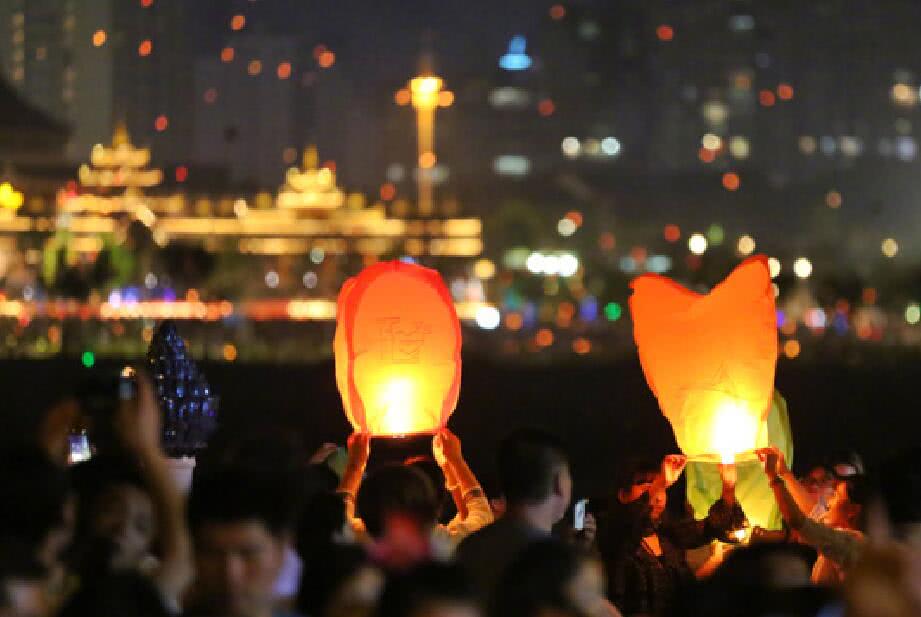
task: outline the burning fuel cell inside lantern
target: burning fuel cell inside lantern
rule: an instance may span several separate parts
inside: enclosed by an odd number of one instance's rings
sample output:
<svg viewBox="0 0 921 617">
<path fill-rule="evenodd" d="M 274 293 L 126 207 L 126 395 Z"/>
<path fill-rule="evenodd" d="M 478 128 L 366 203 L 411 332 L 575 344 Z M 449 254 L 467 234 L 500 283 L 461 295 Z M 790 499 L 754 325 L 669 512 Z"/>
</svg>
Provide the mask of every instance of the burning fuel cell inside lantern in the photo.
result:
<svg viewBox="0 0 921 617">
<path fill-rule="evenodd" d="M 721 462 L 725 464 L 733 464 L 739 454 L 753 450 L 755 446 L 761 418 L 761 413 L 751 413 L 743 403 L 727 399 L 716 406 L 712 419 L 711 451 L 719 454 Z"/>
<path fill-rule="evenodd" d="M 403 435 L 412 431 L 412 409 L 415 403 L 413 382 L 407 378 L 394 378 L 389 380 L 380 388 L 377 399 L 378 405 L 384 409 L 381 421 L 382 431 L 396 435 Z"/>
<path fill-rule="evenodd" d="M 737 543 L 745 545 L 749 544 L 752 536 L 752 527 L 746 524 L 745 526 L 734 530 L 730 532 L 730 539 L 734 540 Z"/>
</svg>

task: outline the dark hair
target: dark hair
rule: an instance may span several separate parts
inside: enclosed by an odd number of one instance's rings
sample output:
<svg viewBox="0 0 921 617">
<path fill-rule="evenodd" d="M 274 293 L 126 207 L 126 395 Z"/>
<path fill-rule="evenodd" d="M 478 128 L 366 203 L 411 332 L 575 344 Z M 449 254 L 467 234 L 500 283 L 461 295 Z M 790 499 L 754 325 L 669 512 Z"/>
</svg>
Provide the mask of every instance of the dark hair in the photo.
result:
<svg viewBox="0 0 921 617">
<path fill-rule="evenodd" d="M 840 481 L 846 484 L 848 501 L 852 504 L 866 507 L 877 494 L 876 488 L 873 482 L 868 476 L 862 475 L 858 475 L 840 479 Z"/>
<path fill-rule="evenodd" d="M 788 557 L 801 560 L 808 572 L 811 568 L 816 555 L 814 549 L 799 543 L 762 542 L 740 547 L 731 551 L 713 574 L 713 581 L 729 586 L 764 585 L 765 581 L 769 580 L 771 572 L 771 559 L 778 557 Z"/>
<path fill-rule="evenodd" d="M 0 535 L 16 538 L 34 547 L 42 543 L 52 529 L 62 524 L 64 507 L 71 491 L 66 472 L 52 463 L 41 450 L 30 448 L 23 448 L 5 452 L 0 457 L 0 508 Z"/>
<path fill-rule="evenodd" d="M 70 475 L 78 502 L 78 517 L 75 534 L 77 538 L 89 539 L 92 520 L 96 512 L 98 499 L 108 490 L 117 486 L 129 486 L 137 488 L 146 493 L 148 489 L 142 477 L 136 461 L 128 457 L 119 455 L 106 455 L 92 458 L 71 468 Z"/>
<path fill-rule="evenodd" d="M 422 527 L 427 528 L 433 526 L 436 520 L 437 508 L 434 490 L 427 476 L 416 468 L 395 463 L 390 463 L 382 466 L 371 473 L 362 483 L 357 498 L 357 508 L 368 532 L 372 537 L 379 538 L 385 530 L 389 516 L 396 515 L 406 516 Z"/>
<path fill-rule="evenodd" d="M 524 429 L 511 434 L 500 444 L 497 460 L 498 473 L 506 501 L 510 504 L 533 503 L 544 501 L 550 496 L 555 475 L 562 468 L 568 466 L 568 457 L 560 441 L 545 432 L 533 429 Z"/>
<path fill-rule="evenodd" d="M 305 564 L 301 579 L 296 603 L 299 614 L 323 616 L 327 614 L 328 604 L 342 584 L 370 562 L 363 548 L 358 546 L 330 544 L 308 555 L 301 554 Z"/>
<path fill-rule="evenodd" d="M 475 594 L 467 577 L 459 566 L 440 563 L 426 563 L 415 568 L 404 574 L 392 576 L 387 582 L 376 612 L 378 617 L 410 617 L 417 614 L 433 604 L 442 603 L 472 605 L 476 604 Z"/>
<path fill-rule="evenodd" d="M 535 617 L 544 609 L 550 608 L 571 613 L 577 613 L 567 594 L 567 585 L 577 574 L 579 567 L 587 558 L 586 554 L 573 547 L 554 539 L 537 542 L 525 548 L 507 568 L 491 599 L 489 614 L 495 617 Z"/>
<path fill-rule="evenodd" d="M 252 521 L 261 522 L 273 536 L 280 537 L 294 528 L 296 505 L 290 499 L 290 485 L 285 474 L 229 468 L 204 471 L 195 475 L 188 507 L 190 526 L 194 535 L 202 526 L 215 523 L 232 523 Z"/>
<path fill-rule="evenodd" d="M 836 599 L 833 590 L 809 585 L 779 588 L 771 584 L 771 574 L 776 566 L 772 559 L 778 557 L 787 557 L 800 560 L 804 565 L 804 574 L 807 578 L 816 554 L 814 550 L 802 544 L 765 542 L 737 548 L 731 552 L 711 576 L 683 589 L 677 598 L 676 606 L 681 606 L 681 614 L 690 617 L 763 617 L 767 615 L 786 615 L 793 617 L 816 615 Z"/>
<path fill-rule="evenodd" d="M 857 474 L 864 474 L 866 472 L 862 458 L 856 451 L 847 449 L 842 449 L 834 452 L 828 457 L 826 466 L 833 474 L 837 476 L 834 467 L 842 464 L 851 466 L 855 468 Z"/>
<path fill-rule="evenodd" d="M 661 467 L 661 462 L 651 458 L 645 457 L 634 457 L 627 460 L 624 464 L 619 466 L 614 478 L 615 492 L 623 490 L 630 490 L 637 478 L 646 474 L 656 474 L 660 473 Z"/>
<path fill-rule="evenodd" d="M 404 465 L 410 466 L 420 470 L 429 478 L 435 493 L 437 509 L 437 518 L 439 522 L 446 522 L 450 520 L 456 512 L 451 494 L 448 491 L 445 486 L 445 479 L 443 471 L 433 457 L 424 455 L 420 455 L 408 458 L 404 461 Z"/>
<path fill-rule="evenodd" d="M 306 505 L 299 518 L 297 530 L 297 549 L 302 558 L 306 560 L 314 559 L 314 555 L 323 551 L 332 544 L 334 534 L 343 528 L 346 521 L 345 514 L 345 505 L 340 495 L 332 492 L 325 492 L 314 496 Z"/>
<path fill-rule="evenodd" d="M 124 572 L 100 577 L 87 581 L 70 597 L 60 612 L 59 617 L 81 617 L 89 615 L 96 617 L 167 617 L 171 614 L 164 605 L 160 592 L 148 578 L 133 572 Z"/>
</svg>

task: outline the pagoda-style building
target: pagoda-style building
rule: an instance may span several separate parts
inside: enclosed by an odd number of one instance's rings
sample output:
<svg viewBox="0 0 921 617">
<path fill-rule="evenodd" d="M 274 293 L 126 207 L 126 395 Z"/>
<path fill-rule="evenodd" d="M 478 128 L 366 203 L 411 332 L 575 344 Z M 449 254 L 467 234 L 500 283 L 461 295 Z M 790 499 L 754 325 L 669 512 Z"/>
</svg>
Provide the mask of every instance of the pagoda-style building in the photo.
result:
<svg viewBox="0 0 921 617">
<path fill-rule="evenodd" d="M 303 168 L 292 167 L 288 169 L 285 178 L 285 183 L 280 189 L 276 200 L 277 208 L 282 209 L 292 209 L 306 215 L 322 211 L 329 211 L 337 209 L 343 206 L 346 197 L 343 192 L 336 184 L 336 172 L 329 168 L 318 168 L 318 154 L 316 148 L 312 146 L 303 151 Z"/>
</svg>

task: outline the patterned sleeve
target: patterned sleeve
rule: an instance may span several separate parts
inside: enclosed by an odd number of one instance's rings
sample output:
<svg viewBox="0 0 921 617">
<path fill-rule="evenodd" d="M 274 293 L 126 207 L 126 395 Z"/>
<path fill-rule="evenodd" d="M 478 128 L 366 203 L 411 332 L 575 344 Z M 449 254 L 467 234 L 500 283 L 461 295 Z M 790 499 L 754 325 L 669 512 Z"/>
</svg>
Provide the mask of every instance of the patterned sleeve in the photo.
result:
<svg viewBox="0 0 921 617">
<path fill-rule="evenodd" d="M 494 516 L 488 500 L 482 489 L 477 488 L 467 492 L 464 496 L 464 501 L 467 511 L 467 516 L 462 518 L 460 513 L 445 526 L 445 530 L 450 537 L 460 540 L 490 524 L 494 521 Z"/>
<path fill-rule="evenodd" d="M 857 560 L 862 550 L 864 543 L 864 536 L 859 532 L 850 530 L 836 529 L 809 519 L 805 518 L 797 531 L 805 543 L 813 547 L 828 559 L 846 569 L 852 566 Z"/>
</svg>

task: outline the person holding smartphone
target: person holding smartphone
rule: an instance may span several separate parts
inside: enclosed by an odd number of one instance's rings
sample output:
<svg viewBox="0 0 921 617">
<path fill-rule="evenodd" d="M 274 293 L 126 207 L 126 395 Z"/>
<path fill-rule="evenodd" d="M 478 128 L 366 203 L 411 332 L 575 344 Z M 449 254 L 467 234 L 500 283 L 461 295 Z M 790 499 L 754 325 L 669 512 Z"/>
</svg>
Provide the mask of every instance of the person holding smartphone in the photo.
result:
<svg viewBox="0 0 921 617">
<path fill-rule="evenodd" d="M 80 545 L 78 569 L 82 584 L 93 584 L 104 575 L 139 574 L 153 584 L 167 606 L 178 606 L 179 596 L 191 581 L 193 574 L 191 541 L 185 518 L 185 500 L 174 481 L 161 442 L 161 416 L 150 380 L 144 375 L 131 372 L 121 381 L 117 392 L 112 393 L 118 400 L 112 416 L 108 420 L 115 443 L 110 446 L 111 450 L 73 468 L 80 504 Z"/>
</svg>

